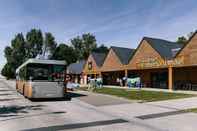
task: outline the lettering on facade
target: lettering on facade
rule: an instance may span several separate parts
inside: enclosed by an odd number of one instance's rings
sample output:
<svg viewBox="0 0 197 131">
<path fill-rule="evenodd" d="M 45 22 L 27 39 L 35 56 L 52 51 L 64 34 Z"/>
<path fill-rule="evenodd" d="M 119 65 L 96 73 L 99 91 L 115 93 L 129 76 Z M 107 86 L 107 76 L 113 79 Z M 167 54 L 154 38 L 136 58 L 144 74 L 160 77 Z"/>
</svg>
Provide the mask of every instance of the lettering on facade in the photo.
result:
<svg viewBox="0 0 197 131">
<path fill-rule="evenodd" d="M 140 62 L 136 63 L 136 67 L 141 69 L 146 68 L 162 67 L 174 66 L 183 65 L 184 63 L 184 57 L 182 56 L 180 57 L 178 57 L 174 59 L 169 60 L 165 59 L 167 60 L 164 60 L 160 58 L 152 58 L 142 59 Z"/>
</svg>

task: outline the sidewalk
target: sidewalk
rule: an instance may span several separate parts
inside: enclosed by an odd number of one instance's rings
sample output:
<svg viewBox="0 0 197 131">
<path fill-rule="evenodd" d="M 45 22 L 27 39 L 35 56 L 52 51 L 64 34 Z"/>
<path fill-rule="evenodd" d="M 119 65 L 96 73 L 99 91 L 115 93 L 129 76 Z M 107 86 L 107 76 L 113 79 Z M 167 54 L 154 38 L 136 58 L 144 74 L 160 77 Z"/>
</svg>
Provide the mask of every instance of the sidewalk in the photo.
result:
<svg viewBox="0 0 197 131">
<path fill-rule="evenodd" d="M 168 131 L 195 131 L 197 127 L 196 120 L 197 122 L 197 113 L 187 112 L 189 113 L 183 112 L 180 111 L 185 109 L 192 108 L 197 108 L 197 97 L 192 97 L 194 98 L 190 98 L 171 100 L 154 102 L 142 103 L 135 103 L 118 105 L 104 106 L 98 108 L 101 110 L 110 113 L 122 118 L 130 121 L 135 120 L 139 122 L 143 122 L 151 126 Z M 141 119 L 141 118 L 145 118 L 146 119 Z"/>
<path fill-rule="evenodd" d="M 99 107 L 100 106 L 113 105 L 117 105 L 131 103 L 138 102 L 134 100 L 129 100 L 122 98 L 110 95 L 102 94 L 95 93 L 86 91 L 82 91 L 76 90 L 78 91 L 74 91 L 70 93 L 75 95 L 73 96 L 77 98 L 75 99 L 78 99 L 91 105 Z"/>
<path fill-rule="evenodd" d="M 1 80 L 9 86 L 13 88 L 15 88 L 16 84 L 16 80 L 7 80 L 3 79 Z"/>
<path fill-rule="evenodd" d="M 159 107 L 168 108 L 179 110 L 182 110 L 192 108 L 197 108 L 197 97 L 193 97 L 189 98 L 178 99 L 170 100 L 163 101 L 151 102 L 147 102 L 146 104 L 148 105 L 155 106 Z"/>
</svg>

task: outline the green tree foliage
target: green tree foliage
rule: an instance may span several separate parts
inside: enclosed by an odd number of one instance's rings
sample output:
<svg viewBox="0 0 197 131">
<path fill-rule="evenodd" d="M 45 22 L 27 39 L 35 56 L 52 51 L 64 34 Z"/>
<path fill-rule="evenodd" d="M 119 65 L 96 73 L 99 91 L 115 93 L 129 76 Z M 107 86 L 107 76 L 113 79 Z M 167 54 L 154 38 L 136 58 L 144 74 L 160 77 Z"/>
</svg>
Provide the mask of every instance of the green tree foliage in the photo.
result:
<svg viewBox="0 0 197 131">
<path fill-rule="evenodd" d="M 62 43 L 58 45 L 53 54 L 52 58 L 58 60 L 64 60 L 66 61 L 68 65 L 77 61 L 77 56 L 76 51 L 73 49 L 74 48 L 65 44 Z"/>
<path fill-rule="evenodd" d="M 77 36 L 77 37 L 71 40 L 71 42 L 72 46 L 78 55 L 78 60 L 83 59 L 87 59 L 89 55 L 93 50 L 93 49 L 97 48 L 97 45 L 95 36 L 89 33 L 85 34 L 83 34 L 82 37 Z"/>
<path fill-rule="evenodd" d="M 93 52 L 102 53 L 108 53 L 109 50 L 108 47 L 103 44 L 100 45 L 100 46 L 94 49 L 93 48 Z"/>
<path fill-rule="evenodd" d="M 96 40 L 95 36 L 89 33 L 85 34 L 76 37 L 71 40 L 71 46 L 62 43 L 58 45 L 57 44 L 55 40 L 55 37 L 50 33 L 49 32 L 45 33 L 44 38 L 42 31 L 38 29 L 32 29 L 27 33 L 25 39 L 22 33 L 18 33 L 11 42 L 11 46 L 7 46 L 4 50 L 4 52 L 7 62 L 1 71 L 2 75 L 6 76 L 8 78 L 14 78 L 15 76 L 15 70 L 24 62 L 28 59 L 31 58 L 37 58 L 35 57 L 44 58 L 51 59 L 64 60 L 66 61 L 68 65 L 77 61 L 77 60 L 86 59 L 88 58 L 89 54 L 93 51 L 101 53 L 104 52 L 108 52 L 108 48 L 106 46 L 102 45 L 98 47 L 97 48 Z"/>
<path fill-rule="evenodd" d="M 14 78 L 15 76 L 15 72 L 14 74 L 15 71 L 11 64 L 10 63 L 6 63 L 1 71 L 1 73 L 4 77 L 5 75 L 7 79 Z"/>
<path fill-rule="evenodd" d="M 188 33 L 187 36 L 183 36 L 179 37 L 178 38 L 176 42 L 182 44 L 186 44 L 188 40 L 192 37 L 195 32 L 191 31 L 193 32 Z"/>
<path fill-rule="evenodd" d="M 43 42 L 44 42 L 43 37 L 41 30 L 33 29 L 31 31 L 26 34 L 26 40 L 27 44 L 26 45 L 27 52 L 26 56 L 27 55 L 26 57 L 29 58 L 35 58 L 37 55 L 42 54 Z"/>
<path fill-rule="evenodd" d="M 26 53 L 25 48 L 25 40 L 22 33 L 20 33 L 15 36 L 15 37 L 11 42 L 11 47 L 7 46 L 4 50 L 4 53 L 7 60 L 7 62 L 2 70 L 2 75 L 6 76 L 8 78 L 13 78 L 15 73 L 15 69 L 22 64 L 25 60 Z"/>
<path fill-rule="evenodd" d="M 47 52 L 48 54 L 48 58 L 50 59 L 52 56 L 56 48 L 57 44 L 55 41 L 55 38 L 51 33 L 47 32 L 49 33 L 45 33 L 45 38 L 43 48 L 43 57 L 45 58 Z"/>
<path fill-rule="evenodd" d="M 22 33 L 17 34 L 16 36 L 11 42 L 12 55 L 11 56 L 13 60 L 8 62 L 14 64 L 14 68 L 16 68 L 22 64 L 25 60 L 26 53 L 25 48 L 25 43 L 26 45 L 24 37 Z"/>
<path fill-rule="evenodd" d="M 185 44 L 187 42 L 187 38 L 183 36 L 180 37 L 179 36 L 176 42 L 181 44 Z"/>
<path fill-rule="evenodd" d="M 6 56 L 7 61 L 11 62 L 15 60 L 14 59 L 12 56 L 12 51 L 13 51 L 11 47 L 7 46 L 6 46 L 4 50 L 5 58 Z"/>
<path fill-rule="evenodd" d="M 43 41 L 42 33 L 41 30 L 33 29 L 31 31 L 26 34 L 26 41 L 22 33 L 18 33 L 11 42 L 11 46 L 7 46 L 4 50 L 4 52 L 7 62 L 3 68 L 1 73 L 8 78 L 12 78 L 14 77 L 16 68 L 17 68 L 25 61 L 29 58 L 34 58 L 38 55 L 42 53 Z"/>
</svg>

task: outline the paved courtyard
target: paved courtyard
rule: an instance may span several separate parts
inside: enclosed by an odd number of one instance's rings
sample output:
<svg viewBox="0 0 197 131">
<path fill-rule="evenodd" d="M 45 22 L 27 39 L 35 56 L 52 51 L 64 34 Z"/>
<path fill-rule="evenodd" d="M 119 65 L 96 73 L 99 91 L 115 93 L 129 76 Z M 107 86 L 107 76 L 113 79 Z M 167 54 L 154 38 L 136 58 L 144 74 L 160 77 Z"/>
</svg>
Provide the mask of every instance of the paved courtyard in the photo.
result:
<svg viewBox="0 0 197 131">
<path fill-rule="evenodd" d="M 98 106 L 113 105 L 118 105 L 123 104 L 136 102 L 134 101 L 128 100 L 112 96 L 108 95 L 100 94 L 93 93 L 85 91 L 75 91 L 76 94 L 79 94 L 83 97 L 78 97 L 78 99 L 91 105 Z"/>
<path fill-rule="evenodd" d="M 26 99 L 15 91 L 15 82 L 2 79 L 0 82 L 0 130 L 4 131 L 23 130 L 34 131 L 41 130 L 39 131 L 52 130 L 71 130 L 90 131 L 94 130 L 96 131 L 100 130 L 105 131 L 163 131 L 195 131 L 197 128 L 196 120 L 197 122 L 197 114 L 193 113 L 189 113 L 181 112 L 180 110 L 184 109 L 197 107 L 197 97 L 190 98 L 166 101 L 143 103 L 137 103 L 136 101 L 132 101 L 119 98 L 112 96 L 97 94 L 81 91 L 73 92 L 71 100 L 35 101 L 31 101 Z"/>
</svg>

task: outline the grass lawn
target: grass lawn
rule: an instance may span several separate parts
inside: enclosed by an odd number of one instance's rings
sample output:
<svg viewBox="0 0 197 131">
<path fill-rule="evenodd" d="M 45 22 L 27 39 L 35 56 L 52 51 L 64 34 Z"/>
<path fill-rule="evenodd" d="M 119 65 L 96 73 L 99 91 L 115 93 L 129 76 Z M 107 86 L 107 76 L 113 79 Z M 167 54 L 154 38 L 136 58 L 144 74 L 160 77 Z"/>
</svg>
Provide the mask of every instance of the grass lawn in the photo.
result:
<svg viewBox="0 0 197 131">
<path fill-rule="evenodd" d="M 94 92 L 99 93 L 105 94 L 112 95 L 129 99 L 134 100 L 141 100 L 139 101 L 144 102 L 159 101 L 164 100 L 175 99 L 191 97 L 196 96 L 196 95 L 189 94 L 173 93 L 167 92 L 151 91 L 134 89 L 130 90 L 131 89 L 125 89 L 109 88 L 104 88 L 106 87 L 102 88 L 98 89 L 98 88 L 94 90 Z M 82 89 L 85 90 L 85 89 L 86 88 Z"/>
<path fill-rule="evenodd" d="M 192 109 L 187 109 L 183 111 L 190 112 L 197 113 L 197 108 L 190 108 Z"/>
</svg>

